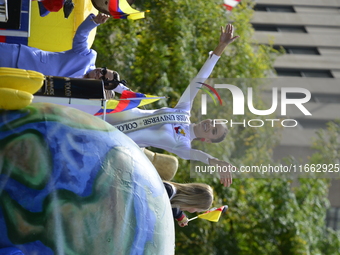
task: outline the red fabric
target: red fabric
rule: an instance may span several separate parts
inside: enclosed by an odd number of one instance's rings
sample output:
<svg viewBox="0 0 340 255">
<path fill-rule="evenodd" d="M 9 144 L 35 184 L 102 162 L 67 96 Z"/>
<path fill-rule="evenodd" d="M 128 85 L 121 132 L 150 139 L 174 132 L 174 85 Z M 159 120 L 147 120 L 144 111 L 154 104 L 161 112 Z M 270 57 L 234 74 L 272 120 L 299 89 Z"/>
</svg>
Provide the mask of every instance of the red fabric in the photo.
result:
<svg viewBox="0 0 340 255">
<path fill-rule="evenodd" d="M 51 12 L 57 12 L 62 8 L 64 4 L 64 0 L 45 0 L 43 1 L 42 2 L 42 3 L 47 10 Z"/>
<path fill-rule="evenodd" d="M 6 37 L 4 36 L 0 36 L 0 42 L 6 42 Z M 1 30 L 6 30 L 4 29 L 0 29 Z"/>
<path fill-rule="evenodd" d="M 182 220 L 186 217 L 184 213 L 183 213 L 181 217 L 175 220 L 180 221 Z"/>
<path fill-rule="evenodd" d="M 223 4 L 224 7 L 229 11 L 231 11 L 233 7 L 226 4 Z"/>
</svg>

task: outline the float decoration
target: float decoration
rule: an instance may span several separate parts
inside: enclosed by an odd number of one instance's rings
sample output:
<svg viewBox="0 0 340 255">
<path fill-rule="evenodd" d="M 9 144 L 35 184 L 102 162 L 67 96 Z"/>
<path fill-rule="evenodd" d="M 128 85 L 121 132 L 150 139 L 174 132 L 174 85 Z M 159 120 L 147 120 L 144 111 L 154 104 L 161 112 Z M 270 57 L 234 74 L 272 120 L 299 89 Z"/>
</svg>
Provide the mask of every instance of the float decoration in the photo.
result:
<svg viewBox="0 0 340 255">
<path fill-rule="evenodd" d="M 43 84 L 44 79 L 44 75 L 38 72 L 27 70 L 12 68 L 0 67 L 0 109 L 15 110 L 23 108 L 27 106 L 32 102 L 33 98 L 33 94 L 37 92 Z"/>
<path fill-rule="evenodd" d="M 39 8 L 39 12 L 41 17 L 45 17 L 47 15 L 51 12 L 58 12 L 62 7 L 63 9 L 65 19 L 66 18 L 68 18 L 74 8 L 74 2 L 73 4 L 72 0 L 43 0 L 38 2 Z"/>
<path fill-rule="evenodd" d="M 43 255 L 66 254 L 157 254 L 170 255 L 174 254 L 174 223 L 170 203 L 162 182 L 156 170 L 140 149 L 133 141 L 113 127 L 99 118 L 72 108 L 48 103 L 34 103 L 22 109 L 13 111 L 0 110 L 0 254 L 30 254 Z"/>
</svg>

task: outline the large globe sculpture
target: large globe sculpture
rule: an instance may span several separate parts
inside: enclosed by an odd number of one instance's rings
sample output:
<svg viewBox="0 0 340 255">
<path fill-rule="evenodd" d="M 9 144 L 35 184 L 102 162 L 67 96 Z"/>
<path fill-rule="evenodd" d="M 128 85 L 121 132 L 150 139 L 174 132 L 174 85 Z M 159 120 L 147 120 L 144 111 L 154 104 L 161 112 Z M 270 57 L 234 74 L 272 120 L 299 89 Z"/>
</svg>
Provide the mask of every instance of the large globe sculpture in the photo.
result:
<svg viewBox="0 0 340 255">
<path fill-rule="evenodd" d="M 102 120 L 72 108 L 46 103 L 37 103 L 15 111 L 0 110 L 0 254 L 34 254 L 39 255 L 62 254 L 174 254 L 174 224 L 170 204 L 162 182 L 153 166 L 135 143 L 119 131 Z"/>
</svg>

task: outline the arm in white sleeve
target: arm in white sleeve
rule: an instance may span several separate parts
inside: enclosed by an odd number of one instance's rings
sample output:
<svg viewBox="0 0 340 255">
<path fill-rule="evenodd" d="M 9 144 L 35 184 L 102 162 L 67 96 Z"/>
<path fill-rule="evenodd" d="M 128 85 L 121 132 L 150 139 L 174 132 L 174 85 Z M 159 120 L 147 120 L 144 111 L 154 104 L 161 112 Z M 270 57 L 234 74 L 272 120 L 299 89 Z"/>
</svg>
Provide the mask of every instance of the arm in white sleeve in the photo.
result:
<svg viewBox="0 0 340 255">
<path fill-rule="evenodd" d="M 131 91 L 129 88 L 120 83 L 114 90 L 116 92 L 120 94 L 124 93 L 122 92 L 126 90 Z"/>
<path fill-rule="evenodd" d="M 191 158 L 189 159 L 193 160 L 200 161 L 208 165 L 209 165 L 209 159 L 214 159 L 216 158 L 204 152 L 199 150 L 191 149 L 190 152 Z"/>
<path fill-rule="evenodd" d="M 170 152 L 175 154 L 182 159 L 199 161 L 209 165 L 209 159 L 216 159 L 216 158 L 202 151 L 185 147 L 179 147 L 179 148 L 167 150 Z"/>
<path fill-rule="evenodd" d="M 214 54 L 211 54 L 199 72 L 196 76 L 190 83 L 182 95 L 177 104 L 176 107 L 180 104 L 182 103 L 186 103 L 190 102 L 191 105 L 193 101 L 199 89 L 199 88 L 203 85 L 197 82 L 205 82 L 205 81 L 210 75 L 213 70 L 213 69 L 220 57 Z"/>
</svg>

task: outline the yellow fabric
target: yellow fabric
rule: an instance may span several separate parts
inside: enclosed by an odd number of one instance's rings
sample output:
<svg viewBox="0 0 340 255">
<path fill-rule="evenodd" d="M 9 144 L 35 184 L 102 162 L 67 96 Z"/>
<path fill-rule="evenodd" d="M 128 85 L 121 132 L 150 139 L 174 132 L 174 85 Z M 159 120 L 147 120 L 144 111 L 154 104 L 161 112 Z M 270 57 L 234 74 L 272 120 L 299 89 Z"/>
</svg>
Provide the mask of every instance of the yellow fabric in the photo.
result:
<svg viewBox="0 0 340 255">
<path fill-rule="evenodd" d="M 32 1 L 31 16 L 30 36 L 28 39 L 28 46 L 38 48 L 43 50 L 55 52 L 68 50 L 72 48 L 72 41 L 77 28 L 90 13 L 98 14 L 98 11 L 93 6 L 91 0 L 73 0 L 75 7 L 67 20 L 64 17 L 63 8 L 57 12 L 50 12 L 46 17 L 40 17 L 38 5 L 38 1 Z M 89 46 L 92 46 L 96 33 L 96 29 L 93 29 L 90 33 L 88 39 Z"/>
<path fill-rule="evenodd" d="M 204 214 L 198 215 L 198 219 L 199 218 L 205 219 L 213 222 L 218 222 L 218 221 L 220 217 L 222 212 L 219 210 L 215 210 Z"/>
<path fill-rule="evenodd" d="M 152 95 L 145 95 L 146 98 L 141 100 L 138 106 L 136 107 L 140 107 L 157 101 L 161 99 L 160 98 L 156 96 Z M 118 100 L 112 99 L 108 101 L 106 107 L 108 109 L 115 109 L 117 106 L 122 100 Z M 152 98 L 153 99 L 148 99 L 148 98 Z M 139 98 L 137 97 L 136 97 L 137 99 Z M 103 106 L 102 108 L 104 108 Z"/>
<path fill-rule="evenodd" d="M 128 17 L 128 19 L 134 20 L 139 19 L 145 18 L 145 13 L 143 12 L 137 12 L 139 13 L 130 14 Z"/>
<path fill-rule="evenodd" d="M 125 13 L 130 14 L 127 17 L 127 19 L 129 19 L 133 20 L 145 18 L 145 14 L 144 12 L 140 12 L 135 9 L 132 8 L 126 0 L 119 0 L 119 8 Z"/>
<path fill-rule="evenodd" d="M 23 108 L 27 106 L 32 102 L 33 98 L 33 94 L 39 90 L 43 84 L 44 79 L 44 75 L 38 72 L 27 70 L 12 68 L 0 67 L 0 109 L 15 110 Z"/>
<path fill-rule="evenodd" d="M 41 87 L 44 79 L 44 75 L 38 72 L 33 71 L 14 68 L 12 68 L 0 67 L 0 87 L 3 88 L 10 88 L 12 89 L 24 91 L 33 94 L 37 92 Z"/>
<path fill-rule="evenodd" d="M 23 108 L 27 106 L 32 102 L 33 96 L 33 95 L 27 92 L 8 88 L 0 88 L 0 109 L 13 110 L 15 110 Z"/>
</svg>

